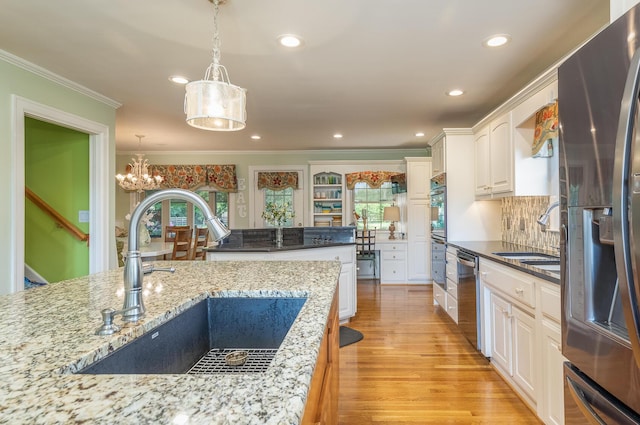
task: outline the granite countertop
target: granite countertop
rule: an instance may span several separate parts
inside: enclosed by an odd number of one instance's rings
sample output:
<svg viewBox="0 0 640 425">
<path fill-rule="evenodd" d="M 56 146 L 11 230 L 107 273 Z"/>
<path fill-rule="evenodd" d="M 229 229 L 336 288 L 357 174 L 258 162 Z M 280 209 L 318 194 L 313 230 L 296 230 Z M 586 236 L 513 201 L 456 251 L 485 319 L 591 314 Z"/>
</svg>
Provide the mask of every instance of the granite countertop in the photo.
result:
<svg viewBox="0 0 640 425">
<path fill-rule="evenodd" d="M 121 308 L 123 296 L 123 268 L 44 286 L 0 297 L 0 399 L 0 423 L 175 424 L 298 424 L 302 416 L 311 379 L 340 272 L 340 262 L 305 261 L 245 262 L 163 262 L 154 263 L 161 267 L 176 266 L 175 274 L 156 272 L 144 277 L 146 316 L 139 324 L 127 326 L 113 336 L 95 336 L 94 331 L 101 323 L 100 310 L 107 307 Z M 71 373 L 140 336 L 206 297 L 275 297 L 307 297 L 305 304 L 266 372 L 249 374 L 189 375 L 77 375 Z"/>
<path fill-rule="evenodd" d="M 560 256 L 557 251 L 543 250 L 501 241 L 447 241 L 447 245 L 451 245 L 471 252 L 477 255 L 508 266 L 523 272 L 534 275 L 551 282 L 560 284 L 560 277 L 559 273 L 541 269 L 534 266 L 521 263 L 517 260 L 506 258 L 493 254 L 497 252 L 525 252 L 535 254 L 539 253 L 556 256 Z"/>
</svg>

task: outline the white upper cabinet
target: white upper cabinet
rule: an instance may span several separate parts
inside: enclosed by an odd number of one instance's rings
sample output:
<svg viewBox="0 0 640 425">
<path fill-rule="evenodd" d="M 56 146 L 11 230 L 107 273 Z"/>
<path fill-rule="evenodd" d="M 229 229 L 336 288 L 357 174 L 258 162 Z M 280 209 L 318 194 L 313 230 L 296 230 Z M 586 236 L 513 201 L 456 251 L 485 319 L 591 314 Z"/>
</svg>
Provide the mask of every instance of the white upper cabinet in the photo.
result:
<svg viewBox="0 0 640 425">
<path fill-rule="evenodd" d="M 556 195 L 558 191 L 558 157 L 557 148 L 553 150 L 553 156 L 548 158 L 532 158 L 532 147 L 535 128 L 535 115 L 541 108 L 554 102 L 557 96 L 557 74 L 555 70 L 533 82 L 474 128 L 475 158 L 475 199 L 494 199 L 509 196 L 541 196 Z"/>
<path fill-rule="evenodd" d="M 431 163 L 424 157 L 410 157 L 405 158 L 407 165 L 407 171 L 406 175 L 407 181 L 407 194 L 409 199 L 426 199 L 429 197 L 431 170 Z"/>
<path fill-rule="evenodd" d="M 445 138 L 441 138 L 432 143 L 431 147 L 432 159 L 432 164 L 431 177 L 439 175 L 446 172 L 445 143 Z"/>
<path fill-rule="evenodd" d="M 475 134 L 474 140 L 475 162 L 475 193 L 477 198 L 486 198 L 496 194 L 507 193 L 513 190 L 511 151 L 512 144 L 511 129 L 511 113 L 507 113 L 490 122 L 489 126 L 483 128 Z"/>
</svg>

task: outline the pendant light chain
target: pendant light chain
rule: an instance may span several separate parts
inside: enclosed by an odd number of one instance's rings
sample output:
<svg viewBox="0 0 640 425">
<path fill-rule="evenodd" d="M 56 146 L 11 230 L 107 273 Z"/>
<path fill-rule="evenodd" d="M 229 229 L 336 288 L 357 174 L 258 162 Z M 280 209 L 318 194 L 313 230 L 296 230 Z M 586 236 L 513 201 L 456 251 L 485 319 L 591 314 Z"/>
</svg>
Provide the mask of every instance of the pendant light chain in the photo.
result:
<svg viewBox="0 0 640 425">
<path fill-rule="evenodd" d="M 219 0 L 213 0 L 214 6 L 214 25 L 213 44 L 212 59 L 214 67 L 213 72 L 214 73 L 213 78 L 217 82 L 220 78 L 220 60 L 221 56 L 220 49 L 221 44 L 218 26 Z"/>
</svg>

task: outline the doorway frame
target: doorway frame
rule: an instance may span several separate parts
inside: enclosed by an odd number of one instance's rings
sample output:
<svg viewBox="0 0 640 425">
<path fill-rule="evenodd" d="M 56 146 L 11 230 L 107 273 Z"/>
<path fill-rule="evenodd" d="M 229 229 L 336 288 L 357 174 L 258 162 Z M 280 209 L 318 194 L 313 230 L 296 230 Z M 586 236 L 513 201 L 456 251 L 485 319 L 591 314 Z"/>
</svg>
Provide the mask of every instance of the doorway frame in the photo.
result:
<svg viewBox="0 0 640 425">
<path fill-rule="evenodd" d="M 109 232 L 111 216 L 109 212 L 109 185 L 110 181 L 108 168 L 109 148 L 109 126 L 27 99 L 16 94 L 12 95 L 12 158 L 14 166 L 11 171 L 12 187 L 11 203 L 12 207 L 10 243 L 13 248 L 10 252 L 11 257 L 10 284 L 10 292 L 16 292 L 24 289 L 24 277 L 25 191 L 25 117 L 30 117 L 56 125 L 89 134 L 89 192 L 89 233 L 90 237 L 89 250 L 89 274 L 108 270 L 110 262 L 110 237 L 114 232 Z"/>
</svg>

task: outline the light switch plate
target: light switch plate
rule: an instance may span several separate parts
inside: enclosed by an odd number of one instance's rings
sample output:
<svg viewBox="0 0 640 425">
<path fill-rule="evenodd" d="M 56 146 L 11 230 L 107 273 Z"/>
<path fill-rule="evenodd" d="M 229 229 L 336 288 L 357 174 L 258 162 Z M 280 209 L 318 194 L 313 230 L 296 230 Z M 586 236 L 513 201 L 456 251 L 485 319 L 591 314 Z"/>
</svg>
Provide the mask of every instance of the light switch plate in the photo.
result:
<svg viewBox="0 0 640 425">
<path fill-rule="evenodd" d="M 90 220 L 90 215 L 88 210 L 80 210 L 78 213 L 78 221 L 81 223 L 88 223 Z"/>
</svg>

